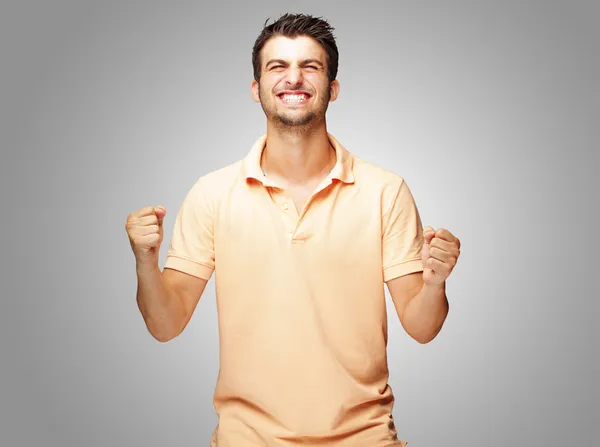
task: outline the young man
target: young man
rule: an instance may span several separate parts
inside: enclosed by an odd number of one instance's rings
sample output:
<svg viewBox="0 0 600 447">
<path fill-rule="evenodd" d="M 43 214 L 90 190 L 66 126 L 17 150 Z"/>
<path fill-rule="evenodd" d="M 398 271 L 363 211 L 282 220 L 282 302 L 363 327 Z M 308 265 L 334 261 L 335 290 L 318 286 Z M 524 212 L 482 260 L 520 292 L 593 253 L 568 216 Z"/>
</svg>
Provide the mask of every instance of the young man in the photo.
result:
<svg viewBox="0 0 600 447">
<path fill-rule="evenodd" d="M 408 186 L 401 176 L 358 159 L 327 131 L 325 114 L 329 103 L 336 100 L 340 90 L 337 75 L 338 53 L 331 28 L 325 20 L 304 15 L 286 15 L 263 29 L 253 50 L 254 79 L 250 91 L 265 113 L 267 130 L 242 161 L 202 176 L 189 191 L 177 215 L 164 271 L 158 270 L 158 250 L 163 238 L 164 207 L 145 207 L 128 216 L 126 226 L 137 261 L 138 305 L 151 334 L 159 341 L 169 341 L 184 330 L 209 279 L 215 271 L 220 344 L 220 371 L 213 401 L 220 420 L 211 438 L 211 447 L 290 446 L 298 445 L 379 447 L 407 445 L 397 435 L 392 415 L 394 396 L 388 384 L 387 346 L 387 321 L 383 283 L 387 284 L 398 315 L 407 333 L 422 344 L 436 337 L 449 311 L 444 285 L 459 256 L 460 241 L 446 229 L 422 228 L 420 216 Z"/>
</svg>

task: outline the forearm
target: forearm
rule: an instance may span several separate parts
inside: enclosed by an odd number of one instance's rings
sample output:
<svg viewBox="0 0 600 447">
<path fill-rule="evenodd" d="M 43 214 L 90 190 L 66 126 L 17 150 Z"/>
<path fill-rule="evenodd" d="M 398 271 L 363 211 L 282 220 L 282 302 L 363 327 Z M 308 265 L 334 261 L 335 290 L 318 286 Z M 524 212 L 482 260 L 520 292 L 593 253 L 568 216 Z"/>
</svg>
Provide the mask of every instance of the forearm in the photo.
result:
<svg viewBox="0 0 600 447">
<path fill-rule="evenodd" d="M 160 341 L 165 342 L 173 338 L 179 334 L 185 320 L 185 309 L 182 301 L 171 289 L 168 284 L 164 279 L 158 265 L 136 265 L 136 271 L 138 280 L 137 297 L 138 306 L 148 329 L 154 338 Z"/>
<path fill-rule="evenodd" d="M 403 325 L 407 333 L 413 338 L 421 343 L 427 343 L 433 339 L 439 333 L 448 313 L 449 307 L 448 301 L 445 292 L 445 283 L 440 286 L 429 286 L 425 284 L 414 298 L 408 302 L 404 311 Z"/>
</svg>

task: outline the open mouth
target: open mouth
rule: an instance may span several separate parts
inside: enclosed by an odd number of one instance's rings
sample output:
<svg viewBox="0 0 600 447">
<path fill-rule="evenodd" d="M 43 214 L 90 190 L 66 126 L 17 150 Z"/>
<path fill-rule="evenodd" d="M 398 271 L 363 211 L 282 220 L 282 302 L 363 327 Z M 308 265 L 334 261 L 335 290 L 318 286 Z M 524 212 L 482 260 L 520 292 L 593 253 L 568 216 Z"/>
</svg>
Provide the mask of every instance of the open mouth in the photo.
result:
<svg viewBox="0 0 600 447">
<path fill-rule="evenodd" d="M 277 95 L 282 102 L 287 105 L 302 105 L 308 103 L 311 96 L 305 92 L 282 92 Z"/>
</svg>

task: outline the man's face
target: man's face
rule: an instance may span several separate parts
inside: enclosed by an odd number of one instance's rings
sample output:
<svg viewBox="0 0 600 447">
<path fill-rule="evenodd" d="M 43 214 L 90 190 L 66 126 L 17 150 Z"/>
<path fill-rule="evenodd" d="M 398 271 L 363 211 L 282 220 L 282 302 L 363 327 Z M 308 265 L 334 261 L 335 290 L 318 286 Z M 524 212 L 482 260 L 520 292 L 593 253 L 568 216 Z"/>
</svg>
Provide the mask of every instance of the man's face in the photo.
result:
<svg viewBox="0 0 600 447">
<path fill-rule="evenodd" d="M 260 102 L 267 119 L 289 126 L 300 126 L 322 121 L 330 101 L 334 101 L 338 97 L 339 85 L 335 79 L 330 85 L 327 74 L 327 64 L 325 50 L 312 38 L 305 36 L 299 36 L 294 39 L 281 36 L 277 36 L 268 40 L 261 51 L 261 73 L 260 83 L 252 81 L 252 94 L 255 101 Z"/>
</svg>

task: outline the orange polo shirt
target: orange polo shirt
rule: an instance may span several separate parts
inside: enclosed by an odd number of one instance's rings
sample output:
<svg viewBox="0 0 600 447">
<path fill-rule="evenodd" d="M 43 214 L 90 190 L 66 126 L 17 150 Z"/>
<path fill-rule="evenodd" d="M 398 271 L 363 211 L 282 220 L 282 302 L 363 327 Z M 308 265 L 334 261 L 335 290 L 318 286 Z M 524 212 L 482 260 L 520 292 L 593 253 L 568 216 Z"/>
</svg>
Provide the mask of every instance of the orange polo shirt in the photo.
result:
<svg viewBox="0 0 600 447">
<path fill-rule="evenodd" d="M 220 349 L 220 368 L 213 400 L 220 420 L 211 437 L 211 447 L 289 447 L 303 445 L 335 447 L 372 447 L 405 446 L 406 442 L 398 439 L 392 415 L 394 396 L 388 384 L 387 345 L 387 322 L 384 282 L 396 277 L 423 270 L 420 254 L 423 242 L 423 230 L 420 215 L 407 184 L 399 175 L 358 159 L 329 134 L 338 161 L 326 179 L 316 189 L 302 212 L 298 213 L 290 197 L 263 176 L 259 163 L 267 135 L 260 136 L 245 159 L 200 177 L 187 194 L 176 218 L 165 266 L 208 280 L 215 273 Z"/>
</svg>

